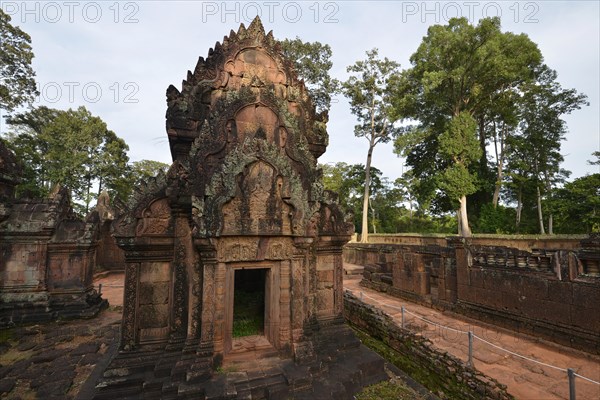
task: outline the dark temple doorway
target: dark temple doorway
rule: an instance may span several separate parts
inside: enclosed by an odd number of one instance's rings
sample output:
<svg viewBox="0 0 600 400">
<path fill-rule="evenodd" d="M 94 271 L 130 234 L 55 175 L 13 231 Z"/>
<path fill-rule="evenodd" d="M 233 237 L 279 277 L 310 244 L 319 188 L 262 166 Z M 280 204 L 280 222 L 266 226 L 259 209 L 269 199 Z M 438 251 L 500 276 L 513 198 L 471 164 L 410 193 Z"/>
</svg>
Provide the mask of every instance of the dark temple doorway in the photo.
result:
<svg viewBox="0 0 600 400">
<path fill-rule="evenodd" d="M 233 325 L 232 337 L 235 338 L 265 334 L 265 294 L 267 269 L 239 269 L 235 271 L 234 284 L 234 290 Z"/>
</svg>

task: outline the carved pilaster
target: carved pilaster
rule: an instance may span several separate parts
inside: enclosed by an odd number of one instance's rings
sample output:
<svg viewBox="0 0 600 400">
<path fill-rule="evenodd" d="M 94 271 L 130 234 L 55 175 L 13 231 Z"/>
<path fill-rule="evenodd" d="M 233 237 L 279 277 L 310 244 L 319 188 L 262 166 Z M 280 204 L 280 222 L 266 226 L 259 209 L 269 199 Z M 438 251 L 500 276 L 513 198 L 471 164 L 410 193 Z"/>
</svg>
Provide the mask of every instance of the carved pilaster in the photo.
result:
<svg viewBox="0 0 600 400">
<path fill-rule="evenodd" d="M 120 350 L 130 350 L 136 345 L 136 319 L 137 299 L 139 279 L 139 273 L 140 263 L 127 263 L 125 270 L 125 281 L 124 290 L 125 294 L 123 306 L 123 318 L 121 328 L 121 337 Z"/>
</svg>

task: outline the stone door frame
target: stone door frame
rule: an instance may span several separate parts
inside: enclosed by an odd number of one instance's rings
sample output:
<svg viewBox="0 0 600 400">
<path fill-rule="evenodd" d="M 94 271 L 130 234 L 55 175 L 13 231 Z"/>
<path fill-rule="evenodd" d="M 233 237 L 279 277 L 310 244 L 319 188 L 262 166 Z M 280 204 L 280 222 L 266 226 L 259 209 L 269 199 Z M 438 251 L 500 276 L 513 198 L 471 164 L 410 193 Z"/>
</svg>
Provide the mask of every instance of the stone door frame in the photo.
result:
<svg viewBox="0 0 600 400">
<path fill-rule="evenodd" d="M 225 315 L 224 346 L 224 354 L 228 353 L 232 350 L 233 336 L 234 295 L 235 281 L 235 271 L 245 269 L 262 269 L 266 270 L 265 279 L 264 334 L 268 341 L 276 348 L 278 348 L 279 334 L 279 329 L 281 325 L 280 314 L 280 306 L 279 302 L 281 289 L 280 261 L 247 261 L 241 262 L 226 263 L 224 307 Z"/>
</svg>

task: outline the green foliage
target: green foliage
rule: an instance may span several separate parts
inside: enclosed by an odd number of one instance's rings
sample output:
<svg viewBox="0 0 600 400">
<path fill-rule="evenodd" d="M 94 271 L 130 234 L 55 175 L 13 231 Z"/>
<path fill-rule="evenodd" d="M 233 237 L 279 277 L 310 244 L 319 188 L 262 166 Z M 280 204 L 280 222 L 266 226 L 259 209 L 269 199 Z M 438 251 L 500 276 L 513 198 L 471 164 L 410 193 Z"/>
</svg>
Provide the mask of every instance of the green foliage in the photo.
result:
<svg viewBox="0 0 600 400">
<path fill-rule="evenodd" d="M 515 220 L 515 211 L 513 208 L 505 207 L 499 204 L 496 208 L 491 204 L 485 204 L 482 208 L 478 219 L 474 225 L 474 229 L 479 233 L 510 234 L 516 233 Z"/>
<path fill-rule="evenodd" d="M 354 131 L 357 137 L 366 137 L 374 147 L 379 142 L 388 142 L 397 131 L 392 122 L 390 116 L 391 109 L 389 109 L 391 86 L 399 73 L 400 64 L 385 57 L 380 60 L 378 50 L 375 48 L 366 52 L 367 58 L 347 67 L 347 72 L 352 74 L 347 80 L 341 83 L 342 91 L 350 103 L 351 111 L 357 118 L 359 122 Z"/>
<path fill-rule="evenodd" d="M 470 390 L 466 384 L 455 379 L 451 381 L 442 376 L 431 371 L 416 360 L 415 357 L 411 357 L 392 348 L 385 342 L 390 338 L 384 337 L 374 337 L 354 327 L 353 330 L 363 344 L 376 352 L 388 361 L 409 375 L 432 392 L 437 393 L 444 393 L 448 398 L 457 399 L 462 399 Z M 410 348 L 414 344 L 407 338 L 404 345 Z"/>
<path fill-rule="evenodd" d="M 11 18 L 0 8 L 0 108 L 10 112 L 21 105 L 33 102 L 34 98 L 38 94 L 34 77 L 35 73 L 31 66 L 32 60 L 34 56 L 31 46 L 31 40 L 30 36 L 19 28 L 10 24 Z"/>
<path fill-rule="evenodd" d="M 517 201 L 516 230 L 522 230 L 531 210 L 523 207 L 532 205 L 542 213 L 535 200 L 526 199 L 531 193 L 540 198 L 543 208 L 549 208 L 545 202 L 552 198 L 552 188 L 561 183 L 569 173 L 561 169 L 560 146 L 567 128 L 561 117 L 586 104 L 586 97 L 572 89 L 562 89 L 558 83 L 556 72 L 547 67 L 537 46 L 524 34 L 502 33 L 499 18 L 485 18 L 473 26 L 464 18 L 453 18 L 445 25 L 431 26 L 417 50 L 411 57 L 411 68 L 402 72 L 395 82 L 393 100 L 395 118 L 416 121 L 416 125 L 405 127 L 402 135 L 395 140 L 395 152 L 405 157 L 414 175 L 422 184 L 416 195 L 423 203 L 428 202 L 441 213 L 457 206 L 453 200 L 462 195 L 468 195 L 468 210 L 476 212 L 474 220 L 492 218 L 489 209 L 483 206 L 492 199 L 497 204 L 500 193 L 504 193 L 508 200 Z M 490 169 L 487 151 L 491 147 L 495 152 L 495 170 Z M 492 229 L 496 224 L 486 225 L 485 230 Z"/>
<path fill-rule="evenodd" d="M 555 218 L 556 228 L 557 233 L 585 233 L 600 232 L 600 173 L 596 173 L 579 178 L 565 184 L 563 188 L 556 190 L 551 202 L 551 209 Z"/>
<path fill-rule="evenodd" d="M 420 184 L 409 172 L 394 182 L 390 182 L 377 168 L 372 167 L 372 176 L 370 188 L 371 197 L 369 211 L 371 217 L 370 226 L 371 232 L 384 233 L 414 232 L 435 233 L 456 233 L 456 219 L 447 215 L 435 216 L 427 214 L 427 204 L 423 205 L 418 203 L 414 195 Z M 362 196 L 365 174 L 365 167 L 361 164 L 349 165 L 345 163 L 338 163 L 334 165 L 327 164 L 322 166 L 324 187 L 336 193 L 343 208 L 353 213 L 355 226 L 360 230 L 362 221 L 361 216 Z"/>
<path fill-rule="evenodd" d="M 509 188 L 517 188 L 525 182 L 537 188 L 535 195 L 540 203 L 546 200 L 551 201 L 553 188 L 563 182 L 570 173 L 560 167 L 563 157 L 560 152 L 562 141 L 567 130 L 565 121 L 561 117 L 587 104 L 587 96 L 578 93 L 573 89 L 563 89 L 556 80 L 558 73 L 544 65 L 537 71 L 536 80 L 523 86 L 524 92 L 520 102 L 521 115 L 518 133 L 508 139 L 508 146 L 511 151 L 508 157 L 508 177 L 513 181 Z M 543 213 L 539 212 L 539 219 L 540 233 L 544 233 L 544 222 Z"/>
<path fill-rule="evenodd" d="M 472 162 L 478 159 L 481 155 L 481 151 L 476 135 L 476 131 L 477 127 L 476 122 L 469 112 L 461 112 L 451 118 L 447 125 L 447 129 L 440 135 L 439 140 L 440 154 L 444 157 L 451 160 L 455 163 L 467 166 Z"/>
<path fill-rule="evenodd" d="M 36 196 L 47 195 L 52 186 L 58 184 L 68 187 L 75 202 L 75 210 L 85 214 L 98 193 L 107 188 L 114 196 L 123 198 L 127 189 L 123 187 L 121 179 L 127 168 L 127 144 L 113 132 L 107 129 L 106 124 L 98 117 L 93 116 L 85 107 L 65 111 L 39 107 L 27 112 L 12 116 L 6 120 L 13 130 L 8 134 L 7 141 L 12 150 L 25 162 L 25 179 L 19 189 L 20 193 L 27 192 Z M 97 194 L 92 190 L 98 186 Z"/>
<path fill-rule="evenodd" d="M 323 170 L 323 178 L 324 188 L 337 194 L 341 206 L 347 211 L 353 213 L 356 230 L 360 230 L 362 226 L 362 199 L 366 172 L 364 164 L 354 164 L 350 165 L 343 162 L 332 165 L 328 164 L 320 165 Z M 382 182 L 381 171 L 371 166 L 370 193 L 377 194 L 384 190 L 384 186 Z"/>
<path fill-rule="evenodd" d="M 355 396 L 355 400 L 418 400 L 425 398 L 408 387 L 396 381 L 385 381 L 367 387 Z"/>
<path fill-rule="evenodd" d="M 234 293 L 234 307 L 233 328 L 232 337 L 238 337 L 263 334 L 264 330 L 264 291 L 254 291 L 250 292 L 242 290 L 236 290 Z"/>
<path fill-rule="evenodd" d="M 286 39 L 280 42 L 283 54 L 287 59 L 292 61 L 299 78 L 303 79 L 316 108 L 317 112 L 327 111 L 330 107 L 332 95 L 336 93 L 339 89 L 339 81 L 332 78 L 329 73 L 333 65 L 331 60 L 332 52 L 329 45 L 318 42 L 304 42 L 297 36 L 294 40 Z"/>
<path fill-rule="evenodd" d="M 439 177 L 438 184 L 439 188 L 443 190 L 450 199 L 457 200 L 464 195 L 470 194 L 476 191 L 475 178 L 463 164 L 456 164 L 448 167 L 437 176 Z"/>
<path fill-rule="evenodd" d="M 349 99 L 351 111 L 357 118 L 359 123 L 354 128 L 355 136 L 366 138 L 369 143 L 365 171 L 361 226 L 361 241 L 366 242 L 368 233 L 368 210 L 370 198 L 371 163 L 373 150 L 378 143 L 387 142 L 400 131 L 394 125 L 390 117 L 390 91 L 392 82 L 399 73 L 399 64 L 387 58 L 380 59 L 376 48 L 366 52 L 367 59 L 358 61 L 354 64 L 347 67 L 347 72 L 352 74 L 346 81 L 341 84 L 343 93 Z"/>
</svg>

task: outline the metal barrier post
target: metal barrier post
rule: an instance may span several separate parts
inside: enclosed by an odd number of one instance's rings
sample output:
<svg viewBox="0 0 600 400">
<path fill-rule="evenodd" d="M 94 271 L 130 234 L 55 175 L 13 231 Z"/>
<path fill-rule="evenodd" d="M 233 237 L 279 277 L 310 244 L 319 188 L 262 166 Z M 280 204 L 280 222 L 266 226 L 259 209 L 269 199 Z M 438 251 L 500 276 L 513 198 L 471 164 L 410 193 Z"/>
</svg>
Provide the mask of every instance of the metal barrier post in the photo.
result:
<svg viewBox="0 0 600 400">
<path fill-rule="evenodd" d="M 405 307 L 403 306 L 401 306 L 401 328 L 404 329 L 405 327 Z"/>
<path fill-rule="evenodd" d="M 473 335 L 472 331 L 468 331 L 468 360 L 467 365 L 472 368 L 473 368 Z"/>
<path fill-rule="evenodd" d="M 576 400 L 575 379 L 575 372 L 573 369 L 569 368 L 567 370 L 569 385 L 569 400 Z"/>
<path fill-rule="evenodd" d="M 99 283 L 99 285 L 98 294 L 101 295 L 102 293 L 102 283 Z"/>
</svg>

